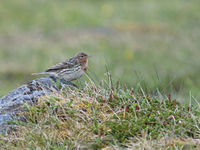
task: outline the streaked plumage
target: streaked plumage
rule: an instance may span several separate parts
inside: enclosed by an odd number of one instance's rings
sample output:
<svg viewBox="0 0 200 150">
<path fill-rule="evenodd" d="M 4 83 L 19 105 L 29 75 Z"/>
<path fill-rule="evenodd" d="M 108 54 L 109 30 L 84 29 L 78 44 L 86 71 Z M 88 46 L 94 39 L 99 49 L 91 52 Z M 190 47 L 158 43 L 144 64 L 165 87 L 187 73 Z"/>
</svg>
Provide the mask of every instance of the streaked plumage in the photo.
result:
<svg viewBox="0 0 200 150">
<path fill-rule="evenodd" d="M 79 78 L 87 71 L 88 63 L 88 55 L 82 52 L 81 52 L 63 62 L 57 64 L 48 69 L 44 72 L 38 73 L 34 73 L 34 75 L 43 74 L 49 74 L 59 78 L 65 79 L 66 81 L 70 81 L 75 80 Z"/>
</svg>

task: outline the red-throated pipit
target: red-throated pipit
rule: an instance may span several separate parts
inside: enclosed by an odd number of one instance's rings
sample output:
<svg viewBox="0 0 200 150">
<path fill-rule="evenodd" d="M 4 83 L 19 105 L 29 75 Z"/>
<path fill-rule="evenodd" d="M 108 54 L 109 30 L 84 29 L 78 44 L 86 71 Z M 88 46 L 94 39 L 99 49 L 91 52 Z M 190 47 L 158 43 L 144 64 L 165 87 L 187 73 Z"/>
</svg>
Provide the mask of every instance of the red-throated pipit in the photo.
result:
<svg viewBox="0 0 200 150">
<path fill-rule="evenodd" d="M 75 80 L 79 78 L 87 71 L 88 63 L 88 57 L 89 57 L 86 53 L 80 52 L 74 56 L 64 61 L 53 66 L 45 71 L 46 72 L 35 73 L 32 75 L 45 74 L 49 74 L 64 80 L 69 81 Z"/>
</svg>

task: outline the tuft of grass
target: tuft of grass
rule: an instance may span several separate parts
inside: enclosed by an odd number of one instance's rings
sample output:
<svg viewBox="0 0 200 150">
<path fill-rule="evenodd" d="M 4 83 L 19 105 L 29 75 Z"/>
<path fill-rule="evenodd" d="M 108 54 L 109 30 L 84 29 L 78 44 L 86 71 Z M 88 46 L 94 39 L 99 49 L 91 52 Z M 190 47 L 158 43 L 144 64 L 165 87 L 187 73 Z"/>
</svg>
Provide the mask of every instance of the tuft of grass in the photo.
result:
<svg viewBox="0 0 200 150">
<path fill-rule="evenodd" d="M 76 148 L 85 149 L 97 149 L 108 148 L 112 149 L 121 148 L 141 149 L 144 148 L 148 149 L 165 148 L 199 148 L 200 144 L 198 140 L 200 137 L 200 119 L 199 104 L 195 106 L 189 106 L 181 104 L 177 100 L 172 99 L 170 95 L 166 98 L 154 97 L 144 93 L 141 87 L 141 94 L 135 94 L 133 89 L 124 88 L 118 83 L 114 87 L 110 76 L 107 90 L 100 86 L 98 87 L 93 84 L 87 84 L 85 88 L 81 90 L 77 89 L 66 89 L 52 95 L 40 98 L 35 106 L 26 106 L 27 111 L 18 115 L 23 116 L 23 121 L 17 121 L 15 122 L 18 126 L 17 130 L 9 135 L 1 135 L 0 138 L 1 148 L 6 149 L 23 149 L 27 148 L 56 149 L 72 149 Z"/>
</svg>

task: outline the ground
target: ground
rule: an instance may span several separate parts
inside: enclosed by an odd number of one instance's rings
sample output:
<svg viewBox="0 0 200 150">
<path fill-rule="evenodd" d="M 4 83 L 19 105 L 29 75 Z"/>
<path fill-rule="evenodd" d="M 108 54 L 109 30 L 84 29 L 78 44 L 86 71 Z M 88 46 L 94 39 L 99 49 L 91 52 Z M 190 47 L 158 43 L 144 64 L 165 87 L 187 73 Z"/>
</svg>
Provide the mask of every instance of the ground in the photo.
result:
<svg viewBox="0 0 200 150">
<path fill-rule="evenodd" d="M 111 150 L 118 149 L 188 149 L 200 149 L 200 129 L 199 131 L 200 121 L 199 104 L 197 101 L 195 106 L 188 106 L 181 103 L 173 99 L 172 100 L 170 94 L 167 99 L 161 96 L 152 97 L 145 93 L 141 87 L 141 94 L 135 93 L 133 89 L 129 89 L 118 83 L 113 83 L 110 79 L 106 82 L 103 83 L 108 85 L 107 88 L 100 86 L 96 86 L 93 82 L 87 83 L 84 89 L 70 88 L 65 89 L 47 96 L 40 98 L 35 105 L 29 106 L 25 104 L 26 112 L 18 112 L 19 116 L 27 119 L 13 121 L 9 121 L 9 124 L 18 124 L 16 130 L 8 135 L 4 135 L 0 134 L 0 149 L 57 149 L 61 150 L 68 149 L 107 149 Z"/>
<path fill-rule="evenodd" d="M 143 1 L 130 0 L 124 1 L 115 0 L 107 1 L 104 0 L 100 1 L 93 0 L 79 1 L 38 1 L 15 0 L 11 1 L 0 1 L 0 17 L 1 21 L 0 28 L 0 97 L 22 84 L 36 77 L 30 74 L 34 72 L 40 72 L 56 63 L 62 61 L 80 51 L 83 51 L 93 56 L 89 61 L 89 73 L 92 78 L 99 82 L 104 78 L 104 73 L 108 70 L 114 76 L 115 80 L 119 80 L 131 87 L 136 87 L 140 83 L 146 91 L 155 93 L 156 89 L 165 94 L 170 93 L 181 101 L 187 102 L 191 95 L 198 99 L 200 95 L 198 91 L 200 83 L 199 74 L 200 72 L 199 67 L 200 43 L 198 42 L 200 37 L 199 27 L 200 23 L 200 15 L 198 12 L 200 5 L 198 0 L 186 1 L 173 0 L 169 2 L 165 2 L 157 0 Z"/>
</svg>

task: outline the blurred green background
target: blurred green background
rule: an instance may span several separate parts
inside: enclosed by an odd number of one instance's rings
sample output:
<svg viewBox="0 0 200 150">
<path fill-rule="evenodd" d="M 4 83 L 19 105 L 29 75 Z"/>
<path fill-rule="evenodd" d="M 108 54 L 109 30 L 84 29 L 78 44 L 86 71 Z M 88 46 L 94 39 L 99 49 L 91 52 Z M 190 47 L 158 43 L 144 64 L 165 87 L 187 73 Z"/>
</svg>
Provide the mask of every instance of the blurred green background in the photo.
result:
<svg viewBox="0 0 200 150">
<path fill-rule="evenodd" d="M 93 56 L 89 62 L 89 73 L 94 79 L 99 81 L 105 78 L 106 67 L 110 71 L 115 80 L 119 80 L 128 86 L 133 87 L 142 86 L 144 90 L 151 93 L 157 89 L 164 94 L 172 93 L 173 97 L 181 101 L 188 102 L 190 98 L 190 93 L 199 100 L 200 94 L 199 90 L 200 86 L 200 41 L 200 0 L 174 0 L 170 1 L 152 0 L 56 0 L 0 0 L 0 96 L 3 96 L 11 90 L 37 77 L 30 74 L 34 72 L 40 72 L 54 64 L 62 61 L 80 51 L 83 51 Z M 86 77 L 81 79 L 85 81 Z"/>
</svg>

